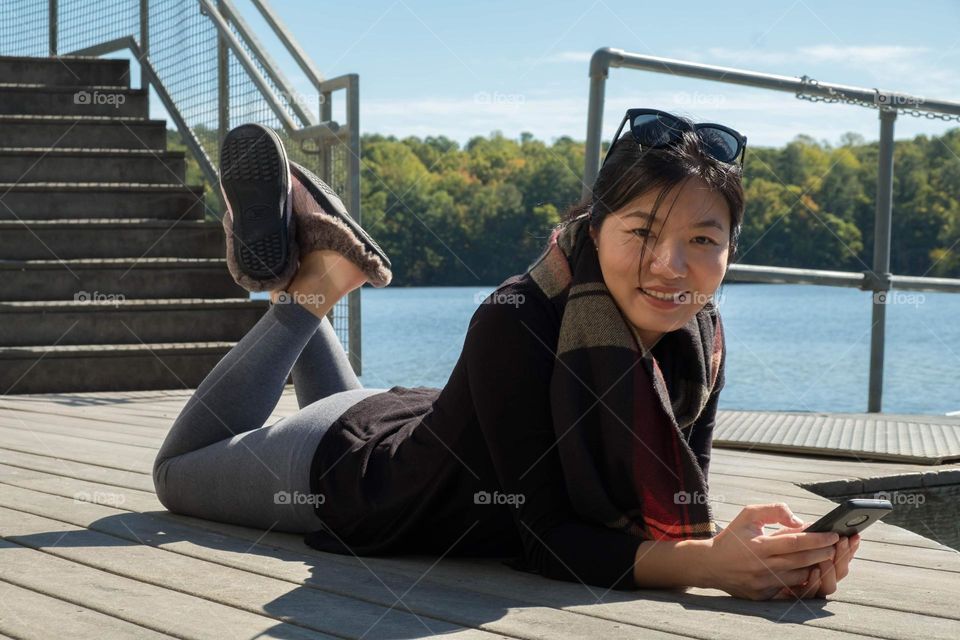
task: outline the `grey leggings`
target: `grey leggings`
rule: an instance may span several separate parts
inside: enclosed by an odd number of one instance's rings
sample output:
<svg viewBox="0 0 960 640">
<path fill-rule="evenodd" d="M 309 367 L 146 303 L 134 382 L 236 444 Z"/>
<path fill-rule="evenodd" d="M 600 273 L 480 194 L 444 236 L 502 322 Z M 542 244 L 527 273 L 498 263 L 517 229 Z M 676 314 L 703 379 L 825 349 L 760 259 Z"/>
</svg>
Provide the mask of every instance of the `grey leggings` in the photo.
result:
<svg viewBox="0 0 960 640">
<path fill-rule="evenodd" d="M 299 303 L 273 304 L 248 333 L 214 367 L 190 397 L 166 437 L 154 462 L 153 476 L 157 497 L 169 511 L 211 520 L 276 531 L 307 532 L 321 528 L 310 495 L 310 465 L 322 434 L 345 410 L 366 397 L 386 390 L 381 388 L 362 388 L 328 318 L 319 319 Z M 291 371 L 300 411 L 267 426 L 262 426 L 275 408 Z"/>
</svg>

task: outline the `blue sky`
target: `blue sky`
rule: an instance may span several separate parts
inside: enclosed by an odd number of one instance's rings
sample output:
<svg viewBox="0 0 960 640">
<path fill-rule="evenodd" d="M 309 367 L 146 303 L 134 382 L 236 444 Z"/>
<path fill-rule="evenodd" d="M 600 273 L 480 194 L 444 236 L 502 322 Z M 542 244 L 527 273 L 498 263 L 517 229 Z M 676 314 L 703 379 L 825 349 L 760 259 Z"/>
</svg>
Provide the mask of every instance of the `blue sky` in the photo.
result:
<svg viewBox="0 0 960 640">
<path fill-rule="evenodd" d="M 366 0 L 359 2 L 275 0 L 271 3 L 325 77 L 354 72 L 361 76 L 361 130 L 396 135 L 444 135 L 461 141 L 499 129 L 512 138 L 527 130 L 548 141 L 562 135 L 585 138 L 589 55 L 598 48 L 608 46 L 632 52 L 796 77 L 806 74 L 823 81 L 905 92 L 933 98 L 960 100 L 960 0 L 920 2 L 783 0 L 759 2 L 652 2 L 609 0 L 504 1 Z M 754 145 L 782 145 L 801 132 L 835 144 L 842 132 L 855 131 L 872 141 L 878 137 L 877 111 L 845 105 L 817 105 L 797 99 L 791 94 L 625 69 L 613 69 L 608 82 L 603 136 L 609 140 L 626 107 L 649 106 L 726 124 L 744 132 Z M 235 0 L 301 92 L 312 90 L 292 61 L 279 46 L 248 0 Z M 896 125 L 896 138 L 938 133 L 960 124 L 901 116 Z"/>
</svg>

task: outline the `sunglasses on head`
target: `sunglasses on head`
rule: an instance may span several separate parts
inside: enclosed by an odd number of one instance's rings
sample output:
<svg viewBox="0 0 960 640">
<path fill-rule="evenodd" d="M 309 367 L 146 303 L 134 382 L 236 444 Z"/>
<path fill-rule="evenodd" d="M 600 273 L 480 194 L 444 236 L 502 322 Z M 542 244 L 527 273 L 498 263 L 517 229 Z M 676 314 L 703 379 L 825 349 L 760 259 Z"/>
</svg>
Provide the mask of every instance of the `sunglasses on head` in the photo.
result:
<svg viewBox="0 0 960 640">
<path fill-rule="evenodd" d="M 624 125 L 628 122 L 634 139 L 642 149 L 665 147 L 678 142 L 685 131 L 694 131 L 699 137 L 707 153 L 721 162 L 732 163 L 742 154 L 740 163 L 742 167 L 745 156 L 747 138 L 738 132 L 728 127 L 713 123 L 692 123 L 667 112 L 654 109 L 636 108 L 627 111 L 603 160 L 602 167 L 619 138 Z"/>
</svg>

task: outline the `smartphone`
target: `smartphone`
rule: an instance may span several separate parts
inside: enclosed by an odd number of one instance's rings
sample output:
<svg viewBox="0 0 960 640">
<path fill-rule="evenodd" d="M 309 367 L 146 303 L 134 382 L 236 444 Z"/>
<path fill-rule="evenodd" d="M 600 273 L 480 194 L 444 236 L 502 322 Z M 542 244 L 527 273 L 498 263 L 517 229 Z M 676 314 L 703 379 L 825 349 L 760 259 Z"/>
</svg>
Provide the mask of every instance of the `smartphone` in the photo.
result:
<svg viewBox="0 0 960 640">
<path fill-rule="evenodd" d="M 893 510 L 891 502 L 885 499 L 848 499 L 816 521 L 803 529 L 804 532 L 836 532 L 842 536 L 851 536 L 855 533 L 859 533 L 875 522 L 879 520 Z"/>
</svg>

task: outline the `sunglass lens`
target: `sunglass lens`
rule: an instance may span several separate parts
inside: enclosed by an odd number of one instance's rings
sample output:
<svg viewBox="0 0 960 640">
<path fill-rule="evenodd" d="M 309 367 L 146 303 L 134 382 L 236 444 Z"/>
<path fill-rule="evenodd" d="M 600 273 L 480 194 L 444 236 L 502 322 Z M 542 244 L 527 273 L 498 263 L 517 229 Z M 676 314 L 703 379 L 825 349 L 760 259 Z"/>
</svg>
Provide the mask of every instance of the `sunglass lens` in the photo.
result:
<svg viewBox="0 0 960 640">
<path fill-rule="evenodd" d="M 724 162 L 731 162 L 737 157 L 740 145 L 739 140 L 728 132 L 710 127 L 704 127 L 698 129 L 700 137 L 706 146 L 709 153 L 718 159 Z"/>
<path fill-rule="evenodd" d="M 645 147 L 659 147 L 667 144 L 681 133 L 675 122 L 667 118 L 654 114 L 636 116 L 631 124 L 635 140 Z"/>
</svg>

